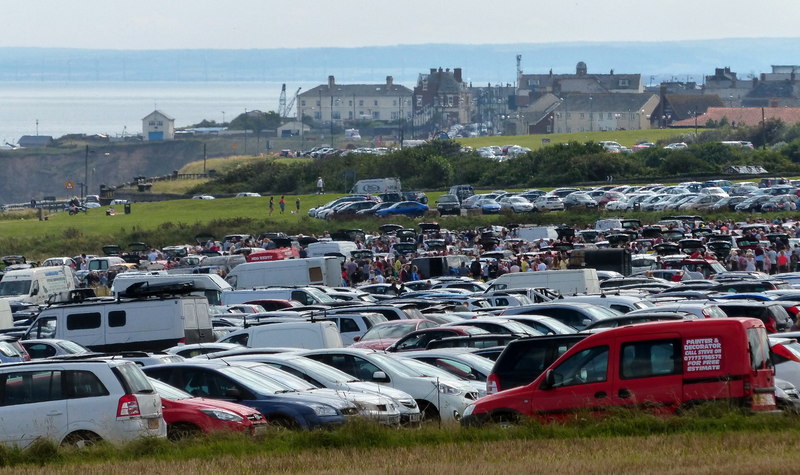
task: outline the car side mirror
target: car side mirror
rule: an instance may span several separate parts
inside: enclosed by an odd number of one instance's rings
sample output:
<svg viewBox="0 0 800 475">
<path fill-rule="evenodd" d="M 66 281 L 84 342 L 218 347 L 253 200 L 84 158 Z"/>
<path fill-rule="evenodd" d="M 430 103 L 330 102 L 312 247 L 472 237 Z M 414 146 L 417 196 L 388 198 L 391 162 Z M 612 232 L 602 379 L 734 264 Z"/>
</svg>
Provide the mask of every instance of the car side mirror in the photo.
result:
<svg viewBox="0 0 800 475">
<path fill-rule="evenodd" d="M 555 380 L 554 375 L 552 370 L 547 370 L 545 374 L 545 378 L 540 387 L 540 389 L 545 390 L 547 390 L 552 389 L 555 385 Z"/>
<path fill-rule="evenodd" d="M 242 399 L 241 398 L 241 393 L 239 389 L 237 388 L 229 388 L 225 393 L 225 397 L 228 398 L 238 400 Z"/>
<path fill-rule="evenodd" d="M 375 382 L 391 382 L 385 372 L 381 371 L 375 371 L 372 376 L 372 380 Z"/>
<path fill-rule="evenodd" d="M 357 342 L 361 340 L 361 336 L 354 336 L 353 339 L 354 342 Z"/>
<path fill-rule="evenodd" d="M 591 319 L 590 319 L 587 318 L 582 320 L 581 324 L 585 327 L 593 323 Z"/>
</svg>

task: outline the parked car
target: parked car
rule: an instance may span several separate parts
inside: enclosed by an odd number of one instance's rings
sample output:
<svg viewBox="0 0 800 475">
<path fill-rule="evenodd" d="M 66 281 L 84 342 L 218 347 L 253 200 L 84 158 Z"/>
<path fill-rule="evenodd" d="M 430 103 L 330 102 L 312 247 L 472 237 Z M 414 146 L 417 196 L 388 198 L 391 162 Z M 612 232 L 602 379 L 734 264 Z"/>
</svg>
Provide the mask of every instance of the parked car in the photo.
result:
<svg viewBox="0 0 800 475">
<path fill-rule="evenodd" d="M 421 329 L 409 333 L 388 347 L 387 346 L 386 351 L 393 352 L 399 352 L 420 350 L 424 350 L 431 341 L 454 336 L 460 336 L 484 334 L 491 333 L 488 331 L 477 327 L 455 326 L 450 325 L 440 327 Z"/>
<path fill-rule="evenodd" d="M 483 197 L 477 200 L 474 204 L 474 208 L 480 209 L 483 214 L 495 214 L 500 212 L 501 206 L 495 199 Z"/>
<path fill-rule="evenodd" d="M 498 201 L 502 209 L 509 209 L 515 213 L 528 212 L 532 211 L 533 207 L 532 203 L 526 199 L 522 197 L 513 195 L 507 195 Z"/>
<path fill-rule="evenodd" d="M 24 448 L 40 438 L 51 440 L 57 444 L 81 447 L 100 441 L 123 443 L 142 437 L 166 437 L 167 431 L 162 417 L 161 400 L 145 376 L 135 363 L 119 359 L 44 360 L 0 365 L 0 417 L 3 422 L 0 426 L 0 439 L 3 443 Z"/>
<path fill-rule="evenodd" d="M 143 368 L 147 375 L 194 395 L 214 399 L 234 400 L 257 410 L 264 416 L 271 425 L 296 429 L 312 429 L 338 426 L 346 422 L 340 410 L 330 405 L 311 398 L 286 393 L 284 387 L 271 383 L 248 368 L 229 364 L 218 360 L 211 360 L 198 363 L 188 363 L 154 366 Z"/>
<path fill-rule="evenodd" d="M 81 345 L 70 340 L 56 339 L 31 339 L 29 340 L 21 340 L 19 343 L 24 347 L 31 359 L 42 359 L 57 356 L 85 354 L 91 354 L 92 351 Z M 0 342 L 0 353 L 6 353 L 2 348 L 2 342 Z"/>
<path fill-rule="evenodd" d="M 402 201 L 393 204 L 393 205 L 387 208 L 376 211 L 376 216 L 383 217 L 399 215 L 415 217 L 422 217 L 429 209 L 427 205 L 414 201 Z"/>
<path fill-rule="evenodd" d="M 524 417 L 532 417 L 542 421 L 564 420 L 585 412 L 594 413 L 616 407 L 645 407 L 659 414 L 670 415 L 702 402 L 725 400 L 753 411 L 773 411 L 776 407 L 774 391 L 774 371 L 770 357 L 768 337 L 760 320 L 743 318 L 653 322 L 610 329 L 593 334 L 576 343 L 529 384 L 487 396 L 469 405 L 461 421 L 462 425 L 479 425 L 491 421 L 512 422 Z M 730 385 L 731 378 L 742 380 L 742 384 Z"/>
<path fill-rule="evenodd" d="M 264 433 L 268 426 L 263 416 L 256 410 L 250 407 L 222 400 L 199 398 L 153 378 L 149 378 L 150 383 L 161 398 L 164 420 L 167 426 L 167 436 L 173 440 L 220 431 L 230 431 L 243 432 L 253 435 Z"/>
<path fill-rule="evenodd" d="M 460 214 L 461 205 L 459 200 L 457 196 L 453 195 L 446 194 L 440 196 L 436 203 L 436 208 L 438 212 L 442 215 L 446 215 L 451 214 L 456 215 Z"/>
<path fill-rule="evenodd" d="M 574 192 L 563 198 L 565 209 L 595 209 L 599 206 L 592 197 L 585 193 L 581 192 Z"/>
<path fill-rule="evenodd" d="M 407 366 L 402 366 L 392 358 L 380 352 L 369 350 L 343 348 L 345 349 L 316 350 L 298 353 L 332 366 L 361 380 L 384 384 L 403 391 L 414 397 L 425 418 L 442 420 L 446 423 L 460 419 L 467 404 L 477 399 L 478 394 L 469 383 L 454 378 L 450 379 L 429 377 Z"/>
<path fill-rule="evenodd" d="M 426 319 L 403 319 L 384 322 L 376 324 L 360 337 L 354 339 L 354 343 L 349 347 L 358 348 L 366 348 L 379 350 L 383 350 L 411 332 L 418 330 L 437 327 L 438 325 L 433 322 Z"/>
<path fill-rule="evenodd" d="M 533 203 L 533 207 L 534 211 L 557 211 L 565 209 L 564 201 L 560 197 L 548 195 L 544 195 L 537 198 Z"/>
</svg>

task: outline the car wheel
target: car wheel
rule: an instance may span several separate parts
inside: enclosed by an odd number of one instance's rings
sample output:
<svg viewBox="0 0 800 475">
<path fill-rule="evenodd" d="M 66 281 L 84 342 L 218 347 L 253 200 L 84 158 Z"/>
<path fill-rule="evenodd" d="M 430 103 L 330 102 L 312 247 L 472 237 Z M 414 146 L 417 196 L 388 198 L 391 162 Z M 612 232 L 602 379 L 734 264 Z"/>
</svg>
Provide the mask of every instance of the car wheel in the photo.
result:
<svg viewBox="0 0 800 475">
<path fill-rule="evenodd" d="M 501 427 L 510 427 L 514 426 L 519 425 L 521 421 L 521 417 L 519 413 L 513 412 L 501 412 L 492 414 L 491 418 L 491 422 Z"/>
<path fill-rule="evenodd" d="M 83 449 L 99 442 L 103 439 L 92 431 L 77 431 L 72 433 L 71 433 L 65 437 L 61 444 L 62 447 L 71 447 L 77 449 Z"/>
<path fill-rule="evenodd" d="M 422 416 L 422 423 L 429 423 L 438 422 L 440 419 L 440 415 L 438 410 L 433 403 L 423 400 L 418 400 L 417 402 L 421 412 Z"/>
<path fill-rule="evenodd" d="M 167 434 L 169 439 L 175 441 L 187 438 L 195 437 L 201 433 L 200 428 L 193 424 L 185 423 L 177 423 L 171 424 L 167 427 Z"/>
<path fill-rule="evenodd" d="M 268 418 L 269 425 L 278 430 L 299 430 L 300 427 L 296 421 L 292 418 L 288 416 L 277 416 L 272 418 Z"/>
</svg>

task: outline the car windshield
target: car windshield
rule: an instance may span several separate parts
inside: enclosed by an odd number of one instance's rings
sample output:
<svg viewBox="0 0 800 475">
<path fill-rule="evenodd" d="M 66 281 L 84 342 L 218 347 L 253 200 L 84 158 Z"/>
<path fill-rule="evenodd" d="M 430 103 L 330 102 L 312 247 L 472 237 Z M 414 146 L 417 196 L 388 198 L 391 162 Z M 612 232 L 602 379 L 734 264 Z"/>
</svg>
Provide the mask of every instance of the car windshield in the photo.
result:
<svg viewBox="0 0 800 475">
<path fill-rule="evenodd" d="M 337 301 L 331 297 L 327 294 L 315 288 L 306 288 L 306 292 L 313 297 L 320 303 L 329 303 Z"/>
<path fill-rule="evenodd" d="M 68 353 L 73 354 L 89 353 L 91 351 L 83 346 L 72 341 L 68 340 L 65 340 L 58 343 L 58 345 Z"/>
<path fill-rule="evenodd" d="M 360 341 L 377 340 L 387 338 L 400 338 L 413 331 L 416 329 L 416 323 L 404 324 L 377 325 L 368 330 L 362 337 Z"/>
<path fill-rule="evenodd" d="M 250 366 L 249 368 L 276 383 L 285 386 L 287 390 L 304 391 L 316 389 L 316 387 L 304 380 L 291 374 L 281 371 L 284 374 L 276 374 L 278 370 L 266 365 L 262 364 Z"/>
<path fill-rule="evenodd" d="M 241 384 L 256 392 L 264 394 L 275 394 L 286 390 L 287 387 L 278 384 L 264 377 L 260 374 L 247 368 L 232 366 L 228 366 L 219 368 L 219 371 L 231 377 Z"/>
<path fill-rule="evenodd" d="M 7 281 L 0 281 L 0 296 L 7 296 L 26 295 L 29 293 L 31 285 L 32 280 L 11 280 Z"/>
<path fill-rule="evenodd" d="M 290 360 L 289 364 L 296 366 L 316 379 L 323 378 L 332 382 L 336 382 L 340 383 L 345 382 L 354 382 L 359 381 L 352 376 L 326 364 L 318 362 L 312 359 L 301 357 Z"/>
<path fill-rule="evenodd" d="M 417 372 L 419 376 L 433 377 L 445 379 L 454 379 L 452 378 L 462 379 L 444 370 L 423 362 L 410 358 L 403 358 L 396 361 L 411 371 Z"/>
<path fill-rule="evenodd" d="M 402 364 L 396 360 L 383 354 L 373 353 L 371 356 L 375 364 L 388 368 L 404 377 L 425 376 L 425 375 L 410 367 Z"/>
<path fill-rule="evenodd" d="M 192 395 L 179 389 L 153 378 L 148 378 L 149 382 L 161 398 L 174 401 L 193 398 Z"/>
</svg>

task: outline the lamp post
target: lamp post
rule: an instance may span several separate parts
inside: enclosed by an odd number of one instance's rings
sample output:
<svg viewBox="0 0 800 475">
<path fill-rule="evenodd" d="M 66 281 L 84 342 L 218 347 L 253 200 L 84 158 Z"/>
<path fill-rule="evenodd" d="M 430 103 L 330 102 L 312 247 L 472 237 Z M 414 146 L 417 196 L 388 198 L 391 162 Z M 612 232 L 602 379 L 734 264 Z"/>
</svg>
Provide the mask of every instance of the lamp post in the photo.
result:
<svg viewBox="0 0 800 475">
<path fill-rule="evenodd" d="M 88 171 L 88 161 L 90 153 L 95 153 L 94 151 L 90 151 L 88 143 L 85 147 L 84 168 L 84 180 L 83 185 L 81 188 L 81 201 L 83 201 L 84 197 L 88 196 L 89 192 Z"/>
<path fill-rule="evenodd" d="M 589 96 L 589 100 L 590 112 L 589 116 L 590 126 L 590 132 L 593 132 L 593 100 L 592 96 Z"/>
<path fill-rule="evenodd" d="M 246 156 L 247 152 L 247 131 L 248 121 L 247 110 L 245 107 L 244 112 L 244 153 Z"/>
</svg>

